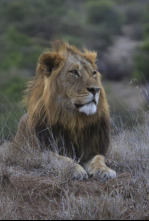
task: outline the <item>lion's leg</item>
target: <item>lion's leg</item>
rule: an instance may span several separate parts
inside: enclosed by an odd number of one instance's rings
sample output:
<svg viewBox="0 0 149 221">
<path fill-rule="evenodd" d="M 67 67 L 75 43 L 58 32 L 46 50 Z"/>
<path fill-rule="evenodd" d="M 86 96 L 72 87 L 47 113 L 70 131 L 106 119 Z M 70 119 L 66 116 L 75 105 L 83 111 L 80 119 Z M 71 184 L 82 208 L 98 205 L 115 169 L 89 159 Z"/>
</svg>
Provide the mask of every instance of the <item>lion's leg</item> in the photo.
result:
<svg viewBox="0 0 149 221">
<path fill-rule="evenodd" d="M 69 165 L 71 169 L 70 170 L 72 169 L 72 179 L 79 180 L 84 180 L 88 179 L 88 175 L 86 171 L 84 170 L 82 166 L 76 163 L 71 159 L 68 157 L 63 156 L 53 153 L 54 157 L 56 157 L 57 158 L 59 162 L 61 162 L 65 163 L 65 162 Z"/>
<path fill-rule="evenodd" d="M 105 161 L 105 160 L 104 156 L 100 155 L 98 155 L 96 156 L 84 165 L 84 167 L 88 173 L 88 174 L 92 176 L 101 178 L 102 179 L 106 179 L 108 180 L 116 177 L 116 172 L 111 169 L 110 168 L 106 166 Z"/>
</svg>

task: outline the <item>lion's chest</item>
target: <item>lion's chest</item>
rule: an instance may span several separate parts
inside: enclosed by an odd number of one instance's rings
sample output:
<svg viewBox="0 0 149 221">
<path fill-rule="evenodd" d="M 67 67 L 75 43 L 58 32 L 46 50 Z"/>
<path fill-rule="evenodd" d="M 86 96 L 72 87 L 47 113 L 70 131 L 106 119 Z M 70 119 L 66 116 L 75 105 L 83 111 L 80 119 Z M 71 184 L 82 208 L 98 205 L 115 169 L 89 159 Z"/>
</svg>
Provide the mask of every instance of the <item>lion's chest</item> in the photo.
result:
<svg viewBox="0 0 149 221">
<path fill-rule="evenodd" d="M 59 154 L 65 156 L 67 156 L 74 159 L 82 159 L 85 157 L 86 153 L 88 153 L 93 150 L 92 143 L 93 145 L 93 139 L 92 141 L 93 136 L 93 132 L 92 134 L 91 130 L 84 130 L 81 132 L 77 131 L 77 130 L 72 133 L 70 133 L 70 131 L 65 129 L 62 127 L 58 125 L 57 125 L 50 128 L 44 129 L 40 129 L 40 132 L 38 132 L 38 137 L 42 145 L 42 148 L 50 149 L 51 150 L 55 152 L 55 151 Z M 95 129 L 94 131 L 94 135 L 95 135 Z"/>
</svg>

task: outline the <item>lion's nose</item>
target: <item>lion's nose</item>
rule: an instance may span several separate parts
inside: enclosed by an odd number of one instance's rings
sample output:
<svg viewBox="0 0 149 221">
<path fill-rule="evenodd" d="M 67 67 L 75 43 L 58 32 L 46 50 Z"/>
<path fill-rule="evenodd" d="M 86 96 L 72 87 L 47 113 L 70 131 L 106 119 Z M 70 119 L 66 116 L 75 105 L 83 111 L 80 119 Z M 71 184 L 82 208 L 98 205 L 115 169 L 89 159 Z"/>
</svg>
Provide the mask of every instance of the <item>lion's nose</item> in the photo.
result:
<svg viewBox="0 0 149 221">
<path fill-rule="evenodd" d="M 94 95 L 95 95 L 100 92 L 100 88 L 98 87 L 87 87 L 87 90 Z"/>
</svg>

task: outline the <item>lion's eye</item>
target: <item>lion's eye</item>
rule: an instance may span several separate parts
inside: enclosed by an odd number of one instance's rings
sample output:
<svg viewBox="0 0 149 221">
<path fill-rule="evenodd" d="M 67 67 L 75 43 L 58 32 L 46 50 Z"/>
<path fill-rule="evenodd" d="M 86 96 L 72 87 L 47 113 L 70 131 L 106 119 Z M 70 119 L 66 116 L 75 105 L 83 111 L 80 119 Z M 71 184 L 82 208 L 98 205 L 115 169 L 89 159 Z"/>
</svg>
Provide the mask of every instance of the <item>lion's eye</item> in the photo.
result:
<svg viewBox="0 0 149 221">
<path fill-rule="evenodd" d="M 93 71 L 93 73 L 92 73 L 95 78 L 97 74 L 97 71 Z"/>
<path fill-rule="evenodd" d="M 70 71 L 71 75 L 78 77 L 79 77 L 79 74 L 77 70 L 72 70 Z"/>
</svg>

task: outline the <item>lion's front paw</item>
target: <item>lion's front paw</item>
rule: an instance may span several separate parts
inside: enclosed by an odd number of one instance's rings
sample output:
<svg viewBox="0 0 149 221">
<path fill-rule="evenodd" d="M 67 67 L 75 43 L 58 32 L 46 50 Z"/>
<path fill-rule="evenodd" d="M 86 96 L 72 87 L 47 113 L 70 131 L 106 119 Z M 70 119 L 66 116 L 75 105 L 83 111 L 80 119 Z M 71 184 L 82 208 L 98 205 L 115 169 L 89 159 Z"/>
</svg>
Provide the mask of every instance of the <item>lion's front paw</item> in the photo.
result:
<svg viewBox="0 0 149 221">
<path fill-rule="evenodd" d="M 110 168 L 106 166 L 104 157 L 100 155 L 95 156 L 91 161 L 89 161 L 85 166 L 85 167 L 89 175 L 94 177 L 97 178 L 104 180 L 107 180 L 112 179 L 116 177 L 116 172 L 111 169 Z"/>
<path fill-rule="evenodd" d="M 87 172 L 82 168 L 84 167 L 82 167 L 78 164 L 77 163 L 73 172 L 73 179 L 82 181 L 83 180 L 87 180 L 88 179 L 88 175 Z"/>
<path fill-rule="evenodd" d="M 106 167 L 107 168 L 100 168 L 97 173 L 94 174 L 94 176 L 99 178 L 103 180 L 108 180 L 112 179 L 116 177 L 116 172 L 112 170 L 111 169 Z"/>
</svg>

